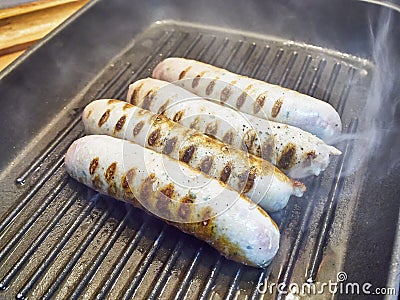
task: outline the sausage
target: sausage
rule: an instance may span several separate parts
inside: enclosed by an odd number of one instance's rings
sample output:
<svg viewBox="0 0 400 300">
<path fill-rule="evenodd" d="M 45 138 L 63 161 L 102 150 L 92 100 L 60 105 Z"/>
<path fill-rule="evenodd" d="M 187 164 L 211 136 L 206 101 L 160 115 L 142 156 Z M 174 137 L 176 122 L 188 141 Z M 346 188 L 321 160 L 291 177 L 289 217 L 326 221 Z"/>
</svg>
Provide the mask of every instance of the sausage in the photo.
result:
<svg viewBox="0 0 400 300">
<path fill-rule="evenodd" d="M 187 233 L 195 236 L 208 243 L 229 259 L 251 266 L 260 267 L 266 267 L 278 250 L 280 234 L 276 224 L 260 207 L 256 206 L 246 197 L 238 193 L 222 183 L 176 160 L 130 142 L 107 136 L 94 135 L 83 137 L 75 141 L 69 148 L 65 157 L 65 164 L 67 172 L 75 179 L 101 193 L 132 204 L 161 219 Z"/>
<path fill-rule="evenodd" d="M 296 127 L 263 119 L 236 111 L 224 106 L 204 100 L 182 88 L 160 80 L 145 78 L 137 81 L 129 86 L 127 101 L 157 113 L 161 113 L 185 126 L 189 127 L 214 136 L 225 143 L 229 144 L 236 148 L 242 149 L 271 162 L 289 176 L 298 178 L 310 175 L 318 175 L 329 165 L 330 155 L 341 155 L 340 151 L 334 147 L 327 144 L 316 136 Z"/>
<path fill-rule="evenodd" d="M 219 141 L 194 130 L 174 122 L 162 115 L 158 115 L 125 102 L 112 99 L 104 99 L 95 101 L 87 105 L 82 115 L 85 131 L 89 134 L 104 134 L 132 141 L 140 145 L 179 160 L 229 185 L 239 192 L 244 193 L 255 202 L 268 211 L 276 211 L 285 207 L 291 194 L 300 197 L 306 189 L 302 183 L 291 179 L 270 163 L 240 150 L 230 147 Z"/>
<path fill-rule="evenodd" d="M 297 127 L 316 135 L 322 139 L 327 140 L 340 133 L 342 128 L 340 117 L 336 111 L 330 104 L 301 93 L 268 83 L 236 74 L 198 61 L 181 58 L 167 58 L 157 65 L 152 74 L 153 78 L 172 82 L 200 96 L 216 100 L 222 104 L 226 104 L 242 112 L 254 115 L 258 117 Z"/>
</svg>

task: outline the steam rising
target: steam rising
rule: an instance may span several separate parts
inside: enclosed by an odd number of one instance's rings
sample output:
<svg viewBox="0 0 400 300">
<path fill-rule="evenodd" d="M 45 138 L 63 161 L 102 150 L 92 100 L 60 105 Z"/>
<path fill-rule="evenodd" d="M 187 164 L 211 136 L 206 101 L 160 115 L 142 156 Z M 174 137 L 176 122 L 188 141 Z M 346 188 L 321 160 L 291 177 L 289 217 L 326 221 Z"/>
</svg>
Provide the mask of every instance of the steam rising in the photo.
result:
<svg viewBox="0 0 400 300">
<path fill-rule="evenodd" d="M 372 52 L 372 59 L 375 66 L 368 92 L 364 112 L 363 121 L 360 134 L 343 136 L 344 139 L 356 139 L 361 145 L 360 153 L 354 154 L 360 158 L 356 161 L 352 160 L 349 171 L 357 169 L 363 163 L 368 163 L 369 169 L 374 171 L 377 177 L 384 177 L 388 175 L 394 167 L 399 166 L 400 160 L 399 154 L 400 150 L 400 142 L 398 133 L 399 129 L 399 121 L 395 117 L 399 102 L 399 96 L 398 92 L 399 88 L 395 86 L 396 78 L 399 74 L 399 62 L 395 58 L 394 51 L 399 51 L 393 45 L 391 38 L 394 28 L 392 20 L 392 11 L 386 10 L 381 10 L 375 32 L 370 19 L 370 29 Z"/>
</svg>

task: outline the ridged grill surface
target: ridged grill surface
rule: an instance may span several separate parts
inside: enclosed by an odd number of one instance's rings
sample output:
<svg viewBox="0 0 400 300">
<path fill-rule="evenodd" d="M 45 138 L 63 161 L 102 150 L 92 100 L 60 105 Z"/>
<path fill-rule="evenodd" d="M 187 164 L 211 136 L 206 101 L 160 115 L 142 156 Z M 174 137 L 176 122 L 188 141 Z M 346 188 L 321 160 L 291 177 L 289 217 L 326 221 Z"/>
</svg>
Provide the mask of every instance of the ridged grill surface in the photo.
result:
<svg viewBox="0 0 400 300">
<path fill-rule="evenodd" d="M 291 88 L 327 101 L 337 109 L 342 117 L 345 132 L 356 133 L 361 123 L 357 116 L 360 107 L 356 104 L 369 82 L 370 66 L 364 61 L 335 52 L 267 37 L 260 37 L 176 23 L 162 23 L 149 28 L 141 35 L 96 78 L 82 96 L 69 122 L 52 140 L 41 155 L 31 158 L 25 169 L 15 181 L 21 192 L 16 204 L 0 218 L 0 298 L 23 298 L 36 299 L 65 298 L 156 299 L 161 298 L 184 299 L 257 299 L 261 296 L 256 287 L 265 281 L 291 283 L 332 278 L 340 268 L 348 230 L 342 225 L 358 198 L 353 196 L 352 183 L 358 180 L 356 175 L 345 175 L 353 144 L 349 140 L 338 145 L 344 154 L 334 159 L 327 170 L 321 176 L 304 179 L 309 191 L 300 199 L 291 199 L 286 209 L 273 215 L 281 230 L 282 235 L 280 251 L 269 268 L 263 270 L 247 267 L 228 261 L 207 245 L 163 223 L 128 205 L 98 194 L 69 178 L 64 169 L 63 156 L 71 142 L 84 134 L 79 114 L 88 102 L 97 98 L 125 98 L 128 84 L 138 79 L 150 76 L 155 65 L 168 56 L 180 56 L 200 60 L 246 75 Z"/>
</svg>

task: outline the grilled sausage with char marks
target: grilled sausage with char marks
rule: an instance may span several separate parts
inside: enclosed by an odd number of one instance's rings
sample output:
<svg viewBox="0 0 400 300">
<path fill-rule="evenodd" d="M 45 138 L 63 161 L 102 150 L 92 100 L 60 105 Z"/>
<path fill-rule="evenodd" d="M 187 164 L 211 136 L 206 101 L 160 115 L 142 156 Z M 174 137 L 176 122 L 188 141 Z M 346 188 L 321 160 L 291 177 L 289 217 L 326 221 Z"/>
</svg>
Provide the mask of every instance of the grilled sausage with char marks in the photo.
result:
<svg viewBox="0 0 400 300">
<path fill-rule="evenodd" d="M 255 267 L 266 267 L 278 250 L 280 234 L 276 224 L 260 207 L 256 206 L 246 197 L 238 193 L 222 183 L 176 160 L 130 142 L 107 136 L 99 136 L 93 135 L 78 139 L 69 148 L 65 158 L 67 172 L 75 179 L 103 194 L 109 195 L 119 200 L 125 201 L 141 208 L 185 232 L 191 234 L 208 243 L 229 259 Z M 187 178 L 191 179 L 188 184 Z"/>
<path fill-rule="evenodd" d="M 342 128 L 340 117 L 336 111 L 330 104 L 307 95 L 275 85 L 233 73 L 223 69 L 194 60 L 173 57 L 164 60 L 156 66 L 152 74 L 153 78 L 169 81 L 186 89 L 200 96 L 217 100 L 222 104 L 226 104 L 242 112 L 297 127 L 316 135 L 322 139 L 327 140 L 340 133 Z"/>
<path fill-rule="evenodd" d="M 271 162 L 284 172 L 290 176 L 299 178 L 311 175 L 317 175 L 329 165 L 330 155 L 338 155 L 342 153 L 334 147 L 328 145 L 316 136 L 296 127 L 263 119 L 236 111 L 224 106 L 204 100 L 180 87 L 174 85 L 167 82 L 154 79 L 146 78 L 137 81 L 130 85 L 127 100 L 156 113 L 161 113 L 173 120 L 183 125 L 214 136 L 225 143 L 229 144 L 236 148 L 242 149 Z M 145 100 L 151 97 L 151 101 Z"/>
<path fill-rule="evenodd" d="M 240 150 L 228 146 L 195 130 L 187 128 L 170 120 L 165 116 L 156 114 L 122 101 L 109 99 L 95 101 L 87 105 L 82 115 L 87 134 L 104 134 L 132 141 L 160 153 L 166 154 L 173 158 L 181 161 L 229 185 L 239 192 L 244 193 L 255 202 L 268 211 L 275 211 L 285 207 L 291 195 L 301 196 L 305 190 L 305 186 L 299 182 L 289 178 L 269 162 Z M 105 114 L 108 116 L 106 121 L 100 122 Z"/>
</svg>

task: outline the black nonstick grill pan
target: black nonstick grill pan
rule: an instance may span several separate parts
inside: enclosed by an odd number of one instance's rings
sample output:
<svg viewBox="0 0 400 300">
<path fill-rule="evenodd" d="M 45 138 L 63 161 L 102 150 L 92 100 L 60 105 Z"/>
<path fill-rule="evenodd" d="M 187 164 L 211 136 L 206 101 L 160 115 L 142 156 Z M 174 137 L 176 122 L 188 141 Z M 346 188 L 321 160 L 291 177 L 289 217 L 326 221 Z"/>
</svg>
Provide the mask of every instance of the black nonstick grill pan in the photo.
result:
<svg viewBox="0 0 400 300">
<path fill-rule="evenodd" d="M 234 1 L 104 1 L 93 1 L 0 75 L 1 114 L 0 149 L 0 299 L 7 299 L 97 299 L 339 299 L 396 298 L 399 291 L 400 113 L 398 103 L 400 80 L 400 15 L 395 2 L 333 1 Z M 158 62 L 170 55 L 195 59 L 308 94 L 332 104 L 342 116 L 344 137 L 334 143 L 344 154 L 335 158 L 323 175 L 303 179 L 308 189 L 303 198 L 291 200 L 284 210 L 272 215 L 281 229 L 280 251 L 266 270 L 248 267 L 226 260 L 206 244 L 175 229 L 129 205 L 98 194 L 73 180 L 66 173 L 63 160 L 67 147 L 76 139 L 84 134 L 80 114 L 87 103 L 98 98 L 125 99 L 129 83 L 149 76 Z M 295 293 L 289 285 L 304 287 L 305 293 Z M 338 289 L 332 292 L 327 286 L 331 281 Z"/>
</svg>

